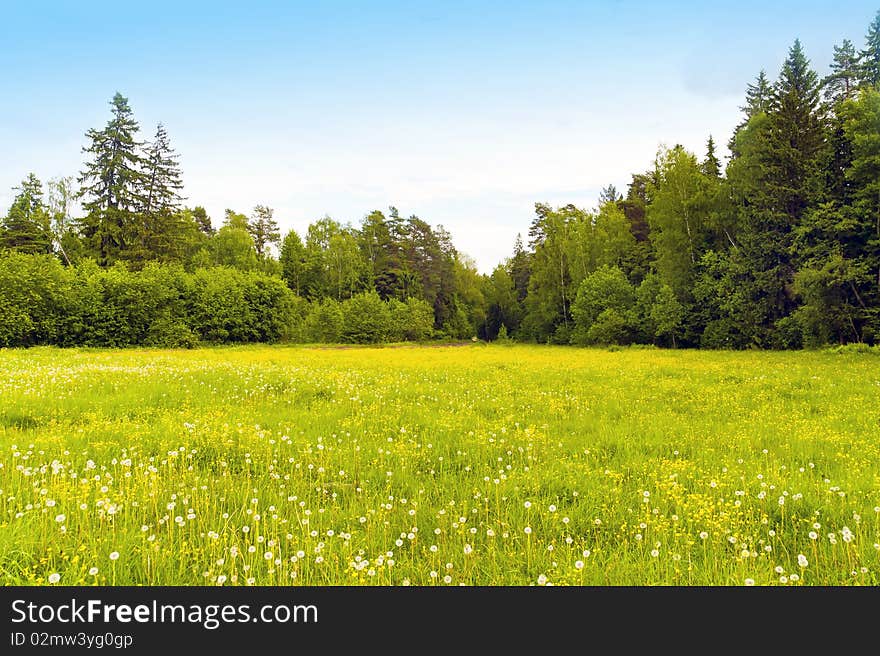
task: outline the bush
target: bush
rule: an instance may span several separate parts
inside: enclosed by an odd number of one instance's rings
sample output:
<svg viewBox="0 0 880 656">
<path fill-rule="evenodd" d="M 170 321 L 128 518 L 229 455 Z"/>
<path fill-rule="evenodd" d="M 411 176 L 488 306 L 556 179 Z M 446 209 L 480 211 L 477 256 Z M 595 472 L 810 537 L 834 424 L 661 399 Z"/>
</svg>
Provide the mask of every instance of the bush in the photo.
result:
<svg viewBox="0 0 880 656">
<path fill-rule="evenodd" d="M 404 302 L 391 298 L 387 303 L 389 311 L 389 328 L 388 341 L 423 341 L 431 338 L 434 333 L 434 313 L 432 307 L 425 301 L 411 297 Z"/>
<path fill-rule="evenodd" d="M 580 344 L 615 343 L 606 341 L 616 335 L 621 339 L 628 339 L 628 322 L 626 318 L 634 308 L 636 300 L 636 292 L 622 271 L 616 267 L 603 266 L 585 278 L 579 286 L 577 295 L 572 307 L 572 315 L 576 325 L 570 337 L 571 343 Z M 602 323 L 593 330 L 593 325 L 604 315 Z M 604 314 L 611 310 L 614 314 Z"/>
<path fill-rule="evenodd" d="M 629 331 L 627 319 L 613 308 L 609 308 L 600 313 L 587 332 L 586 337 L 589 344 L 608 345 L 626 344 L 629 340 Z"/>
<path fill-rule="evenodd" d="M 343 318 L 340 304 L 333 299 L 326 299 L 313 302 L 303 324 L 303 334 L 306 342 L 337 343 L 341 341 Z"/>
<path fill-rule="evenodd" d="M 169 312 L 153 321 L 144 340 L 144 345 L 171 348 L 193 348 L 198 346 L 198 338 L 189 327 L 182 320 L 173 318 Z"/>
<path fill-rule="evenodd" d="M 343 322 L 341 336 L 342 342 L 363 344 L 370 343 L 377 343 L 386 341 L 391 331 L 391 315 L 388 306 L 374 290 L 356 295 L 342 303 L 342 310 Z"/>
</svg>

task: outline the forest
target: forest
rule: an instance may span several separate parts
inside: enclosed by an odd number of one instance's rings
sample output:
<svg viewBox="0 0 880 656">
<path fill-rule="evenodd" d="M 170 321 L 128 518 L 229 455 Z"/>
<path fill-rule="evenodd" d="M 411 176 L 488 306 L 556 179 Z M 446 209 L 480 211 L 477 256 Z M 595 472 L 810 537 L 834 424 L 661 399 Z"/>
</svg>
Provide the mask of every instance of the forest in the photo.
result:
<svg viewBox="0 0 880 656">
<path fill-rule="evenodd" d="M 715 138 L 708 135 L 704 153 L 690 153 L 683 146 L 661 147 L 647 170 L 635 172 L 624 194 L 608 184 L 592 208 L 537 204 L 527 236 L 515 235 L 511 255 L 486 276 L 453 245 L 452 235 L 417 216 L 401 216 L 395 207 L 368 212 L 356 226 L 327 216 L 315 220 L 303 234 L 280 231 L 273 209 L 259 203 L 246 213 L 227 208 L 223 217 L 209 217 L 203 206 L 187 204 L 180 161 L 163 124 L 145 138 L 128 99 L 116 92 L 106 126 L 85 132 L 84 165 L 78 175 L 41 181 L 35 173 L 26 174 L 0 224 L 0 346 L 62 345 L 109 346 L 194 346 L 200 343 L 275 342 L 367 343 L 471 338 L 574 345 L 648 344 L 709 349 L 800 349 L 835 344 L 880 342 L 880 11 L 859 48 L 847 39 L 834 47 L 830 71 L 820 76 L 796 39 L 774 81 L 762 69 L 745 91 L 742 119 L 727 142 L 730 158 L 719 158 Z"/>
</svg>

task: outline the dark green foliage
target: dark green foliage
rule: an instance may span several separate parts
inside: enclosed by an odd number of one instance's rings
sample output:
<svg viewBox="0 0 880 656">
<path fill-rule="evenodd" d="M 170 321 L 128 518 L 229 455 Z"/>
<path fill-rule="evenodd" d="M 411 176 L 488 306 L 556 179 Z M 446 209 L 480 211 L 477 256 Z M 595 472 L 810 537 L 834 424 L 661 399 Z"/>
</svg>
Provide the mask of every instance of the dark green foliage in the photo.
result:
<svg viewBox="0 0 880 656">
<path fill-rule="evenodd" d="M 163 127 L 145 148 L 126 98 L 117 93 L 106 128 L 88 131 L 88 160 L 80 178 L 84 217 L 71 216 L 75 191 L 69 179 L 50 180 L 46 201 L 37 176 L 29 175 L 0 224 L 0 345 L 62 344 L 191 346 L 198 342 L 290 341 L 368 343 L 445 338 L 612 345 L 630 343 L 709 348 L 814 348 L 830 343 L 880 342 L 880 40 L 880 12 L 859 51 L 848 40 L 835 47 L 833 61 L 821 84 L 798 40 L 794 42 L 773 85 L 763 71 L 747 89 L 742 119 L 728 142 L 730 157 L 725 167 L 711 136 L 700 159 L 679 145 L 660 148 L 651 169 L 633 175 L 624 199 L 612 184 L 602 189 L 596 209 L 536 203 L 526 247 L 518 235 L 511 256 L 486 275 L 454 247 L 449 233 L 414 216 L 402 217 L 396 208 L 368 213 L 357 227 L 326 216 L 311 223 L 301 236 L 290 230 L 282 241 L 271 209 L 258 204 L 252 218 L 227 209 L 222 227 L 215 232 L 203 207 L 180 208 L 180 168 Z M 270 245 L 281 245 L 278 259 Z"/>
<path fill-rule="evenodd" d="M 147 144 L 143 159 L 143 184 L 142 213 L 148 216 L 152 213 L 166 213 L 173 214 L 179 210 L 181 199 L 179 194 L 183 187 L 180 170 L 176 155 L 171 147 L 169 137 L 163 125 L 159 123 L 153 141 Z"/>
<path fill-rule="evenodd" d="M 862 84 L 866 86 L 880 87 L 880 11 L 878 11 L 871 25 L 865 38 L 865 49 L 860 52 L 859 73 L 859 78 Z"/>
<path fill-rule="evenodd" d="M 43 188 L 39 179 L 31 172 L 16 190 L 18 191 L 6 216 L 0 219 L 0 247 L 14 250 L 22 253 L 41 254 L 51 253 L 53 249 L 50 216 L 43 202 Z"/>
</svg>

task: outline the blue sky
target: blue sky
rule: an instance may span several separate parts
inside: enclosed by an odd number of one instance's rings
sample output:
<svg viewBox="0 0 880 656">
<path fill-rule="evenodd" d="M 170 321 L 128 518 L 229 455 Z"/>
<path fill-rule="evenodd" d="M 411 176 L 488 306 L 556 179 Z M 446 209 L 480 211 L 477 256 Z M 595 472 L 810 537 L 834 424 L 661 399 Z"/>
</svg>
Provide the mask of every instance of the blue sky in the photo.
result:
<svg viewBox="0 0 880 656">
<path fill-rule="evenodd" d="M 527 233 L 535 201 L 593 207 L 600 188 L 611 182 L 624 192 L 632 173 L 648 169 L 659 145 L 680 143 L 701 154 L 710 132 L 723 145 L 738 121 L 745 87 L 763 67 L 774 80 L 790 45 L 798 37 L 820 75 L 827 73 L 833 45 L 848 37 L 860 48 L 880 2 L 698 2 L 588 1 L 300 2 L 55 2 L 0 0 L 0 212 L 9 206 L 16 184 L 31 170 L 42 179 L 79 172 L 86 129 L 103 126 L 109 115 L 108 101 L 117 90 L 127 96 L 146 138 L 162 120 L 181 159 L 188 205 L 204 205 L 218 226 L 227 207 L 249 214 L 256 203 L 274 207 L 281 229 L 304 231 L 310 222 L 325 215 L 357 225 L 367 212 L 392 206 L 451 231 L 455 245 L 487 272 L 510 253 L 517 232 Z"/>
</svg>

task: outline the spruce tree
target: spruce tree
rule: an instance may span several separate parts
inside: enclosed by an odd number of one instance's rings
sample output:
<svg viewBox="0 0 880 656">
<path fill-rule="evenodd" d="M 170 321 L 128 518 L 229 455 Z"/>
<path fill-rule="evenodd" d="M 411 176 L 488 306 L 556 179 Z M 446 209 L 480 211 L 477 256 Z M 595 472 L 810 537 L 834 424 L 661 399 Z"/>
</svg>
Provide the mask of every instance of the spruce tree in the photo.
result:
<svg viewBox="0 0 880 656">
<path fill-rule="evenodd" d="M 771 85 L 767 79 L 765 71 L 761 70 L 758 75 L 754 84 L 748 84 L 746 92 L 746 105 L 739 108 L 745 112 L 747 118 L 751 118 L 757 114 L 762 113 L 767 111 L 772 93 Z"/>
<path fill-rule="evenodd" d="M 765 71 L 761 69 L 754 83 L 748 84 L 746 90 L 746 104 L 739 107 L 745 115 L 744 119 L 736 126 L 728 142 L 728 148 L 735 159 L 739 154 L 739 149 L 737 145 L 737 137 L 749 124 L 751 120 L 763 115 L 768 111 L 772 92 L 772 88 L 767 79 Z"/>
<path fill-rule="evenodd" d="M 6 217 L 0 220 L 0 246 L 31 254 L 52 253 L 52 242 L 50 218 L 43 202 L 43 193 L 42 182 L 31 172 L 19 187 L 13 188 L 19 192 L 15 197 Z"/>
<path fill-rule="evenodd" d="M 859 77 L 862 84 L 876 87 L 880 87 L 880 11 L 878 11 L 876 16 L 869 28 L 866 38 L 866 48 L 860 52 L 859 73 Z"/>
<path fill-rule="evenodd" d="M 707 152 L 706 157 L 701 166 L 703 172 L 707 175 L 714 178 L 719 178 L 721 175 L 721 165 L 715 152 L 716 146 L 713 138 L 710 134 L 707 144 Z"/>
<path fill-rule="evenodd" d="M 81 224 L 82 232 L 101 264 L 108 264 L 120 257 L 131 242 L 136 231 L 136 219 L 134 212 L 143 205 L 143 163 L 138 151 L 142 144 L 136 140 L 139 127 L 126 98 L 117 92 L 111 102 L 112 116 L 103 130 L 90 129 L 86 134 L 90 144 L 82 149 L 90 156 L 78 180 L 81 186 L 78 196 L 86 200 L 81 205 L 87 213 Z"/>
<path fill-rule="evenodd" d="M 613 184 L 609 184 L 600 191 L 598 202 L 599 202 L 599 207 L 609 202 L 616 202 L 623 199 L 622 197 L 618 192 L 616 188 Z"/>
<path fill-rule="evenodd" d="M 162 123 L 159 123 L 153 140 L 146 145 L 143 161 L 143 213 L 148 215 L 152 213 L 174 213 L 180 209 L 181 197 L 179 193 L 183 186 L 180 169 L 175 152 L 171 147 L 169 137 Z"/>
<path fill-rule="evenodd" d="M 818 75 L 810 68 L 809 60 L 805 56 L 799 40 L 795 40 L 771 95 L 769 111 L 769 127 L 765 152 L 762 159 L 766 168 L 765 187 L 769 208 L 784 217 L 789 227 L 801 218 L 811 197 L 819 156 L 825 142 L 825 124 L 820 112 Z"/>
<path fill-rule="evenodd" d="M 788 347 L 794 345 L 779 320 L 789 316 L 795 307 L 794 274 L 799 265 L 799 257 L 793 246 L 794 231 L 801 223 L 810 204 L 818 199 L 822 184 L 819 166 L 825 147 L 825 124 L 820 112 L 818 75 L 811 69 L 800 43 L 797 39 L 790 50 L 770 99 L 765 130 L 755 150 L 758 180 L 751 192 L 740 242 L 749 267 L 751 282 L 743 287 L 754 306 L 763 317 L 758 333 L 758 343 L 764 346 Z"/>
</svg>

